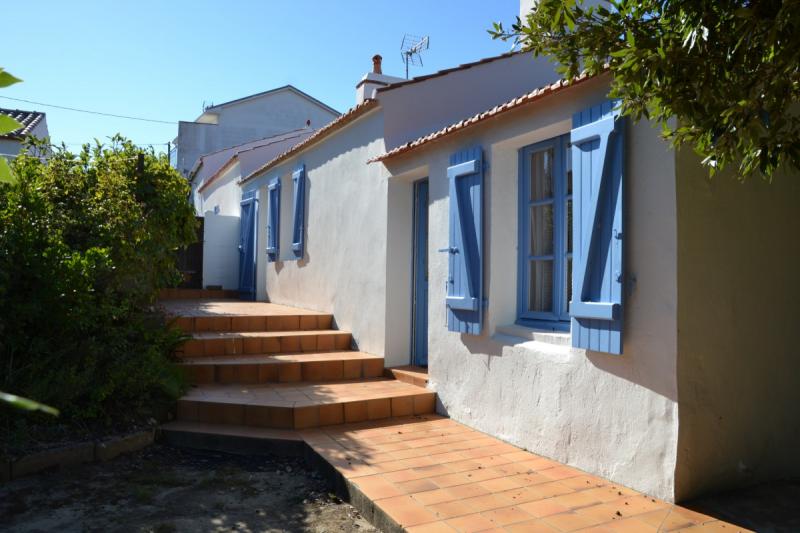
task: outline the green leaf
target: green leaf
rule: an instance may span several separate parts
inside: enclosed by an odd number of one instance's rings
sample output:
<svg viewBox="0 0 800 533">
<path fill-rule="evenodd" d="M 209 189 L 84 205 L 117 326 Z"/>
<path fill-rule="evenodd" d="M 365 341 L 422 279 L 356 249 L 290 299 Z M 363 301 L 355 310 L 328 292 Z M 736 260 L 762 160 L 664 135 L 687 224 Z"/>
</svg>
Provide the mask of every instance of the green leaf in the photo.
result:
<svg viewBox="0 0 800 533">
<path fill-rule="evenodd" d="M 4 157 L 0 157 L 0 183 L 4 183 L 15 184 L 17 180 Z"/>
<path fill-rule="evenodd" d="M 8 403 L 17 408 L 29 411 L 40 411 L 55 416 L 59 416 L 59 410 L 54 408 L 27 398 L 17 396 L 0 391 L 0 401 Z"/>
<path fill-rule="evenodd" d="M 14 119 L 9 116 L 4 114 L 0 114 L 0 135 L 8 133 L 23 127 L 23 124 Z"/>
<path fill-rule="evenodd" d="M 0 88 L 9 86 L 22 81 L 21 79 L 17 78 L 1 68 L 0 69 Z"/>
</svg>

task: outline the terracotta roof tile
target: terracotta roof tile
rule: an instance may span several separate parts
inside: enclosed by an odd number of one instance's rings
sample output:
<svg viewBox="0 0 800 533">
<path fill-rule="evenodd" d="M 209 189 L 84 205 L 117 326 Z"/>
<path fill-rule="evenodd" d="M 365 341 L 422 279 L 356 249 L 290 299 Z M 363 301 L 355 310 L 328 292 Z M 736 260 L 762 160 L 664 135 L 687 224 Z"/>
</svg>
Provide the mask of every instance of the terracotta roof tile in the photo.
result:
<svg viewBox="0 0 800 533">
<path fill-rule="evenodd" d="M 416 149 L 423 146 L 497 116 L 535 102 L 545 97 L 579 84 L 595 77 L 585 73 L 568 80 L 561 80 L 546 86 L 538 88 L 521 96 L 498 105 L 490 109 L 467 118 L 434 132 L 403 144 L 381 155 L 369 160 L 368 163 L 379 162 Z"/>
<path fill-rule="evenodd" d="M 0 114 L 7 115 L 21 123 L 22 127 L 2 135 L 0 135 L 0 138 L 20 138 L 31 133 L 36 126 L 45 119 L 45 113 L 31 111 L 15 110 L 0 108 Z"/>
<path fill-rule="evenodd" d="M 373 99 L 367 99 L 350 109 L 326 125 L 316 131 L 315 133 L 274 158 L 246 176 L 239 183 L 241 184 L 245 183 L 315 143 L 321 141 L 329 135 L 350 123 L 368 111 L 378 106 L 377 100 Z"/>
</svg>

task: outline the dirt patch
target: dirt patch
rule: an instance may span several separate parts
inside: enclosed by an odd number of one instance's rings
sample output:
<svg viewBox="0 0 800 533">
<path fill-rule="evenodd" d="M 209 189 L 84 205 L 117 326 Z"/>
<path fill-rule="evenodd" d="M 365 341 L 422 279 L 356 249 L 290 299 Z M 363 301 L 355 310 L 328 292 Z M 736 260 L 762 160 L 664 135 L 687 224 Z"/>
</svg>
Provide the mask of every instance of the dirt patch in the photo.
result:
<svg viewBox="0 0 800 533">
<path fill-rule="evenodd" d="M 46 473 L 0 485 L 0 531 L 31 532 L 49 531 L 156 532 L 161 533 L 207 531 L 277 532 L 281 531 L 342 532 L 377 532 L 356 510 L 333 495 L 327 483 L 300 459 L 265 456 L 242 456 L 177 449 L 156 444 L 140 452 L 105 463 L 86 465 L 61 472 Z"/>
</svg>

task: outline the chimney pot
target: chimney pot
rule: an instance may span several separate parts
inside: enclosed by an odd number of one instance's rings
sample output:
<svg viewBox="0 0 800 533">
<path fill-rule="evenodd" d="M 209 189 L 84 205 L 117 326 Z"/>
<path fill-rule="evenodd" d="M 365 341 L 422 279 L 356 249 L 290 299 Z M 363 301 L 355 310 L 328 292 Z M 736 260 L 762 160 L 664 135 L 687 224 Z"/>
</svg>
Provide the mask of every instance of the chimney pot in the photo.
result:
<svg viewBox="0 0 800 533">
<path fill-rule="evenodd" d="M 378 54 L 377 54 L 372 57 L 373 64 L 373 73 L 380 74 L 382 74 L 382 56 Z"/>
</svg>

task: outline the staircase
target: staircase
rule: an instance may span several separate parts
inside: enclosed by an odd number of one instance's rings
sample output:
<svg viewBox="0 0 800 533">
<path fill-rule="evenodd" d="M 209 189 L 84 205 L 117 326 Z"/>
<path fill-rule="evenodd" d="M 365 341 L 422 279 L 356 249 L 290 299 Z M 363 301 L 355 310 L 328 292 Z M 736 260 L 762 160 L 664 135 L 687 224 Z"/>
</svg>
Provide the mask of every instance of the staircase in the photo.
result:
<svg viewBox="0 0 800 533">
<path fill-rule="evenodd" d="M 332 315 L 272 304 L 225 299 L 204 299 L 205 293 L 195 291 L 192 298 L 179 297 L 161 302 L 168 313 L 175 317 L 175 325 L 191 336 L 177 352 L 181 360 L 180 365 L 193 387 L 177 404 L 177 421 L 164 426 L 165 432 L 184 432 L 249 437 L 271 435 L 263 431 L 284 431 L 270 434 L 290 440 L 296 437 L 285 431 L 432 413 L 435 408 L 435 393 L 428 391 L 419 379 L 396 379 L 390 370 L 385 373 L 383 358 L 351 349 L 353 343 L 351 333 L 334 329 Z"/>
</svg>

